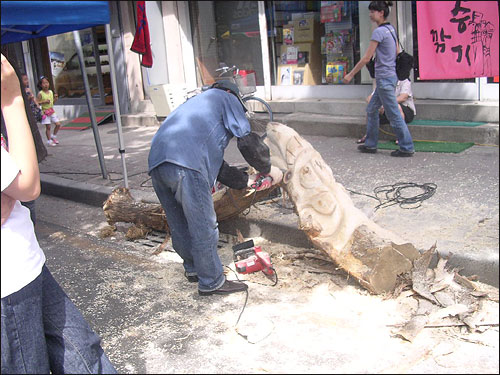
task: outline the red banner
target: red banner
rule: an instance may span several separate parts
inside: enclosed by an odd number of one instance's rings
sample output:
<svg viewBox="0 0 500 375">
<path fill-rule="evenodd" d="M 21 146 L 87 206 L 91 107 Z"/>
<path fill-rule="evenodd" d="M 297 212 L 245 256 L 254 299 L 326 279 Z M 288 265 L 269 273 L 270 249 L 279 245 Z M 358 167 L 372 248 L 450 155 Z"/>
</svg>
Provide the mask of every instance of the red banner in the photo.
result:
<svg viewBox="0 0 500 375">
<path fill-rule="evenodd" d="M 480 77 L 490 77 L 499 75 L 499 22 L 498 1 L 417 1 L 417 29 L 418 41 L 419 73 L 420 79 L 456 79 Z"/>
</svg>

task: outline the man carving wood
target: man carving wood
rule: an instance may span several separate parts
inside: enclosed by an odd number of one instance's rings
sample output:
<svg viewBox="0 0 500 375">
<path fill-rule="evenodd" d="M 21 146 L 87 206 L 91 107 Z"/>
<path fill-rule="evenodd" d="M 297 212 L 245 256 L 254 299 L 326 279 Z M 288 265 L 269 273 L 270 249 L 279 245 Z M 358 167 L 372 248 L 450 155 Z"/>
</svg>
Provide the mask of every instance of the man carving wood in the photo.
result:
<svg viewBox="0 0 500 375">
<path fill-rule="evenodd" d="M 188 100 L 169 115 L 153 138 L 148 163 L 154 189 L 165 211 L 174 249 L 182 257 L 186 278 L 191 282 L 197 282 L 199 295 L 226 294 L 247 290 L 246 284 L 226 280 L 220 259 L 217 253 L 218 232 L 216 216 L 211 190 L 217 180 L 234 189 L 243 189 L 248 186 L 258 190 L 279 183 L 281 179 L 281 172 L 270 164 L 268 148 L 257 134 L 251 132 L 250 125 L 245 115 L 246 108 L 241 100 L 238 87 L 229 81 L 218 81 L 210 89 Z M 224 151 L 232 137 L 237 137 L 238 148 L 247 162 L 261 173 L 248 176 L 223 161 Z M 271 184 L 262 184 L 263 176 L 270 176 Z"/>
</svg>

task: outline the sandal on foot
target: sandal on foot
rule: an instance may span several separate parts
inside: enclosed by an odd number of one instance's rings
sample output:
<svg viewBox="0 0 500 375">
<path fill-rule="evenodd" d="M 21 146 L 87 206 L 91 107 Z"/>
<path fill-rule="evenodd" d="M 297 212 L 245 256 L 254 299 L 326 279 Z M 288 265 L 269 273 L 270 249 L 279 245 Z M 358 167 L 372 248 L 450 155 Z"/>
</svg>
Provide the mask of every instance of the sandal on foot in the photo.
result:
<svg viewBox="0 0 500 375">
<path fill-rule="evenodd" d="M 366 137 L 366 135 L 361 138 L 357 140 L 357 144 L 361 144 L 365 143 Z"/>
</svg>

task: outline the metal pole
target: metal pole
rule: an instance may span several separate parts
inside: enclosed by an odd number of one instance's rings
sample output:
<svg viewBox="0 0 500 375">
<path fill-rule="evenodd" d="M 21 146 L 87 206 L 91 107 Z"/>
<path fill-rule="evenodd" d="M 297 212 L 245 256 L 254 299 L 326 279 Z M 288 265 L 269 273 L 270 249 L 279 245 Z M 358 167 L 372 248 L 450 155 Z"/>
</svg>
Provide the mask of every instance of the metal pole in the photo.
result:
<svg viewBox="0 0 500 375">
<path fill-rule="evenodd" d="M 99 47 L 97 39 L 97 34 L 94 27 L 93 29 L 92 27 L 92 35 L 94 55 L 97 81 L 99 91 L 100 99 L 100 105 L 105 105 L 105 97 L 102 72 L 100 60 L 100 54 Z"/>
<path fill-rule="evenodd" d="M 88 105 L 91 122 L 95 140 L 97 150 L 101 169 L 104 180 L 108 178 L 106 168 L 104 161 L 103 153 L 98 130 L 97 125 L 94 108 L 93 104 L 88 80 L 86 72 L 80 36 L 78 31 L 73 31 L 74 38 L 79 61 L 82 74 L 84 84 L 87 103 Z"/>
<path fill-rule="evenodd" d="M 259 27 L 261 43 L 262 58 L 263 64 L 264 86 L 265 100 L 272 100 L 271 83 L 271 75 L 269 63 L 268 33 L 266 17 L 265 12 L 265 1 L 258 1 L 259 21 Z"/>
<path fill-rule="evenodd" d="M 123 172 L 124 182 L 125 188 L 129 188 L 128 181 L 128 177 L 125 159 L 125 151 L 122 132 L 121 117 L 117 87 L 116 80 L 116 76 L 114 60 L 114 55 L 112 47 L 112 43 L 111 32 L 110 24 L 105 24 L 105 31 L 108 48 L 108 52 L 110 71 L 111 84 L 112 88 L 113 100 L 115 112 L 115 118 L 118 132 L 119 146 L 119 152 L 121 156 Z"/>
</svg>

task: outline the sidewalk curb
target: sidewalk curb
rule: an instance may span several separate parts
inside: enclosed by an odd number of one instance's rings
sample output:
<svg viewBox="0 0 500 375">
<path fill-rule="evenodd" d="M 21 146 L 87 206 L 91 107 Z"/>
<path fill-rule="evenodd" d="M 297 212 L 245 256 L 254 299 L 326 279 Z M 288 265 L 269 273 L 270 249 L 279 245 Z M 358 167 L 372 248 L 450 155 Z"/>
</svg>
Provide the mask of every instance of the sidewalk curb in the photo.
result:
<svg viewBox="0 0 500 375">
<path fill-rule="evenodd" d="M 244 218 L 240 217 L 219 223 L 219 229 L 221 233 L 236 235 L 238 229 L 245 238 L 260 237 L 273 242 L 298 247 L 309 248 L 313 247 L 306 235 L 297 228 L 297 224 L 283 220 L 270 220 L 248 216 Z M 80 182 L 40 173 L 42 193 L 94 206 L 101 207 L 114 188 L 110 187 L 97 185 L 85 182 Z M 463 274 L 467 276 L 474 275 L 480 275 L 480 281 L 499 288 L 499 260 L 497 255 L 490 258 L 479 258 L 469 257 L 459 254 L 453 254 L 448 262 L 448 267 L 462 269 Z M 149 203 L 160 203 L 154 193 L 149 193 L 138 190 L 130 189 L 132 196 L 137 200 Z M 434 255 L 431 265 L 435 265 L 438 257 Z M 446 257 L 450 254 L 439 252 L 441 256 Z"/>
<path fill-rule="evenodd" d="M 76 181 L 41 173 L 40 175 L 41 183 L 41 191 L 43 194 L 50 195 L 77 202 L 86 204 L 97 207 L 102 207 L 104 202 L 105 202 L 114 189 L 114 187 L 103 186 L 89 183 Z M 130 189 L 131 194 L 136 200 L 148 203 L 155 203 L 159 204 L 159 201 L 154 193 L 149 193 L 134 189 Z"/>
<path fill-rule="evenodd" d="M 77 202 L 87 204 L 92 206 L 101 207 L 103 203 L 112 192 L 113 188 L 109 187 L 92 184 L 85 182 L 80 182 L 46 174 L 40 173 L 41 191 L 42 194 L 50 195 Z"/>
</svg>

